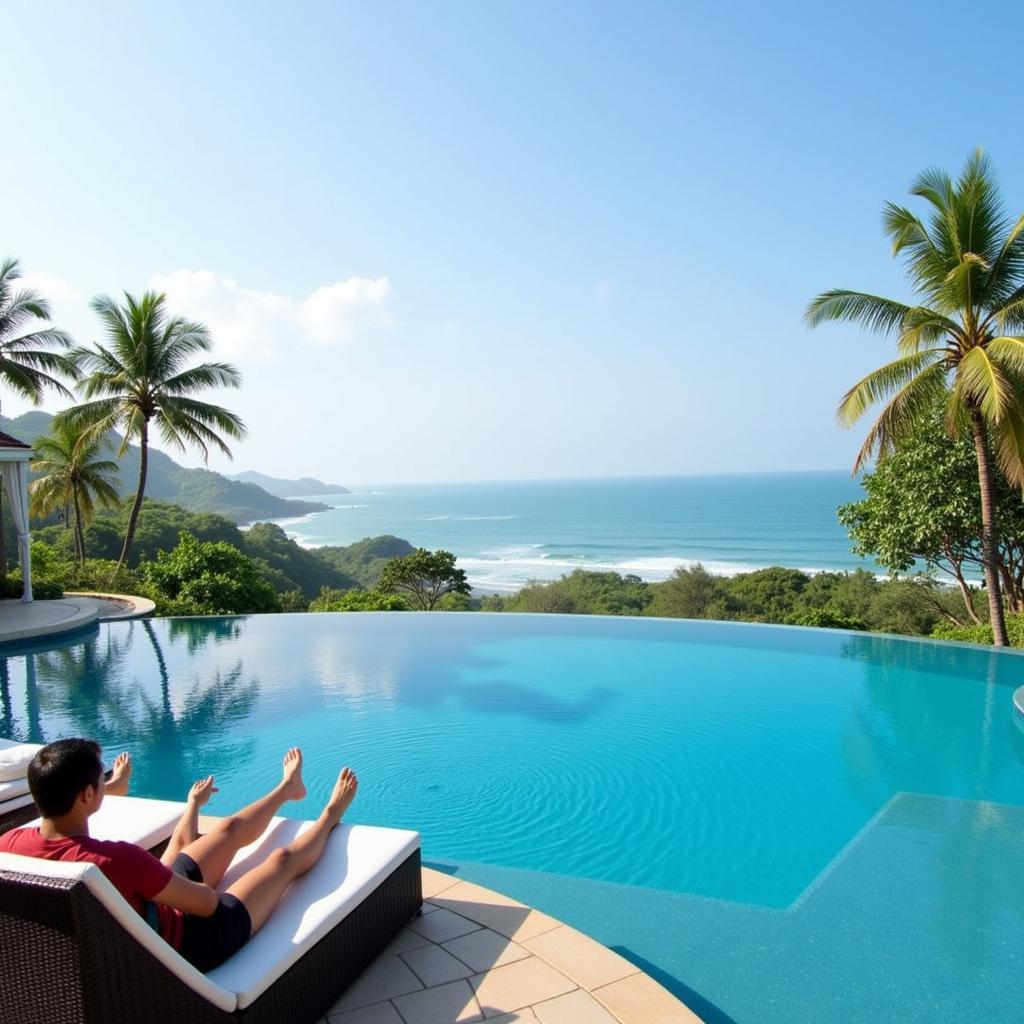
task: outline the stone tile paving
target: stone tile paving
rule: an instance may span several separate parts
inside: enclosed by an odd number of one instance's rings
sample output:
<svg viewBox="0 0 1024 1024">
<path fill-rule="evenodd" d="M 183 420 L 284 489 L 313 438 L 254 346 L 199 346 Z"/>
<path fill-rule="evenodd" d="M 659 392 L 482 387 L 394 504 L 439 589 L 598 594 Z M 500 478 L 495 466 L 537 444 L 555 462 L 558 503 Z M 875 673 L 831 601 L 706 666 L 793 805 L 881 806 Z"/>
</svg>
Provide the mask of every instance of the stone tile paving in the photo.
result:
<svg viewBox="0 0 1024 1024">
<path fill-rule="evenodd" d="M 696 1015 L 635 966 L 583 934 L 550 917 L 495 892 L 430 869 L 423 868 L 424 914 L 404 929 L 334 1005 L 324 1024 L 458 1024 L 477 1021 L 503 1024 L 702 1024 Z"/>
</svg>

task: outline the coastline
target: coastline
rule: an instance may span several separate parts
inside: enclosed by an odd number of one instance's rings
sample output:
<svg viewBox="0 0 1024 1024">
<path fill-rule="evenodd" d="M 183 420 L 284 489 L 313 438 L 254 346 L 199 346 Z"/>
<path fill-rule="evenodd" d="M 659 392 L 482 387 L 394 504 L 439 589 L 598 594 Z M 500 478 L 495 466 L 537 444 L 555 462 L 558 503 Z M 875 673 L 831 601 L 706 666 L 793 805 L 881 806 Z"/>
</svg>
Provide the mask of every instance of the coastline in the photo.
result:
<svg viewBox="0 0 1024 1024">
<path fill-rule="evenodd" d="M 331 507 L 325 511 L 274 521 L 304 549 L 349 545 L 364 538 L 391 535 L 431 550 L 452 551 L 476 594 L 512 595 L 530 582 L 551 582 L 576 570 L 634 575 L 651 584 L 669 579 L 678 567 L 700 564 L 716 576 L 730 577 L 774 566 L 791 567 L 809 575 L 863 569 L 882 579 L 889 575 L 880 565 L 853 555 L 835 512 L 839 506 L 862 498 L 861 486 L 844 471 L 757 474 L 465 484 L 399 485 L 353 488 L 348 493 L 306 495 Z"/>
</svg>

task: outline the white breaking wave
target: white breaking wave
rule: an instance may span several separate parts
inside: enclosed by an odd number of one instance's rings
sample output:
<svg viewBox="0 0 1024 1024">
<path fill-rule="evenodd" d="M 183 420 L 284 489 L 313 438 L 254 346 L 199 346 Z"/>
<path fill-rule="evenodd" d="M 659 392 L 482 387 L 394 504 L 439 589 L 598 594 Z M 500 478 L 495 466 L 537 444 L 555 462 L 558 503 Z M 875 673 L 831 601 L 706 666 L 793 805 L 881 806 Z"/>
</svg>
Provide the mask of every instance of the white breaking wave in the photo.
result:
<svg viewBox="0 0 1024 1024">
<path fill-rule="evenodd" d="M 285 531 L 288 536 L 294 536 L 288 531 L 287 527 L 303 524 L 311 522 L 318 512 L 314 512 L 301 516 L 271 520 L 275 524 L 281 526 Z"/>
<path fill-rule="evenodd" d="M 719 561 L 675 556 L 627 558 L 615 561 L 596 561 L 583 558 L 550 557 L 546 555 L 527 557 L 523 548 L 494 554 L 498 557 L 460 557 L 457 564 L 465 570 L 472 585 L 478 588 L 517 589 L 532 580 L 554 580 L 574 570 L 603 571 L 637 575 L 647 582 L 665 581 L 680 567 L 690 568 L 701 563 L 707 571 L 715 575 L 732 576 L 757 570 L 763 566 L 748 563 Z M 819 568 L 807 567 L 800 570 L 809 574 L 827 571 Z"/>
</svg>

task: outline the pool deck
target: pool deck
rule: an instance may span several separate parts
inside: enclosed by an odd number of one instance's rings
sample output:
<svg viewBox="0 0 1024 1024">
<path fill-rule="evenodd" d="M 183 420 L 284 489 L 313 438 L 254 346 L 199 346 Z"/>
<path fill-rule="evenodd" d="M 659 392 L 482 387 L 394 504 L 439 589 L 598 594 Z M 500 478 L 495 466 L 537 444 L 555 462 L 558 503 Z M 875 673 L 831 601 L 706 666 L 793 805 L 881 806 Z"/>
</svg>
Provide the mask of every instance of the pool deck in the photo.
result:
<svg viewBox="0 0 1024 1024">
<path fill-rule="evenodd" d="M 59 600 L 40 600 L 24 603 L 16 599 L 0 601 L 0 644 L 59 636 L 83 630 L 98 622 L 141 617 L 152 613 L 154 609 L 153 601 L 128 595 L 88 594 L 69 594 Z"/>
<path fill-rule="evenodd" d="M 325 1018 L 326 1024 L 457 1024 L 485 1020 L 490 1024 L 702 1024 L 699 1017 L 636 966 L 585 935 L 551 917 L 493 891 L 430 868 L 423 868 L 424 916 L 411 922 L 342 996 Z"/>
</svg>

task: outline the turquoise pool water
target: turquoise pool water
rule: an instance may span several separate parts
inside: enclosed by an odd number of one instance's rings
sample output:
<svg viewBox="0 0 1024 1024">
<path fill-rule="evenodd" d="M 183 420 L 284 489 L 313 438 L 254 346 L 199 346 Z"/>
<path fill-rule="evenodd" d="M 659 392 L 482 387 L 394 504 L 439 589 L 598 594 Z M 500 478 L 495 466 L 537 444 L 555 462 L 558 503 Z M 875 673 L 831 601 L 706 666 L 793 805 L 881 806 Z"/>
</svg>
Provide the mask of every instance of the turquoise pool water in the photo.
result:
<svg viewBox="0 0 1024 1024">
<path fill-rule="evenodd" d="M 68 734 L 94 734 L 110 751 L 129 749 L 136 760 L 135 792 L 180 799 L 194 778 L 213 771 L 221 789 L 210 813 L 222 813 L 274 783 L 282 750 L 296 742 L 305 749 L 310 795 L 288 813 L 314 815 L 341 763 L 353 764 L 362 780 L 352 819 L 420 829 L 425 859 L 534 903 L 616 947 L 690 1002 L 710 1022 L 1019 1020 L 1018 981 L 1024 962 L 1024 735 L 1014 722 L 1011 693 L 1024 682 L 1024 657 L 964 647 L 827 631 L 695 622 L 546 616 L 385 614 L 164 620 L 118 624 L 50 648 L 8 649 L 0 659 L 0 734 L 44 741 Z"/>
</svg>

